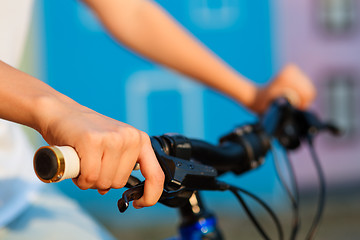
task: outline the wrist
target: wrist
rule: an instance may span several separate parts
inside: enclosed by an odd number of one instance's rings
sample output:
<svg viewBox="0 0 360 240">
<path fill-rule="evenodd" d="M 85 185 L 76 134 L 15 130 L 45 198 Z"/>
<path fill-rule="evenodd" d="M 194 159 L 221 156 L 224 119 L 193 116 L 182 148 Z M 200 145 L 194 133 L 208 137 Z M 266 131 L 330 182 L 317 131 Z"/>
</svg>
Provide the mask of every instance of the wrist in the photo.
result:
<svg viewBox="0 0 360 240">
<path fill-rule="evenodd" d="M 258 86 L 254 89 L 253 95 L 252 95 L 253 97 L 249 105 L 246 106 L 252 111 L 258 114 L 260 114 L 265 110 L 267 102 L 267 91 L 266 87 Z"/>
<path fill-rule="evenodd" d="M 235 100 L 237 102 L 249 109 L 253 110 L 253 106 L 257 98 L 259 87 L 246 78 L 236 72 L 235 70 L 229 69 L 231 71 L 225 71 L 215 74 L 210 74 L 215 80 L 212 81 L 214 82 L 213 87 L 216 89 Z"/>
<path fill-rule="evenodd" d="M 82 106 L 64 95 L 58 93 L 56 94 L 47 94 L 36 97 L 34 101 L 33 108 L 32 112 L 34 113 L 34 118 L 33 125 L 29 127 L 31 127 L 38 131 L 43 137 L 47 133 L 50 126 L 56 124 L 61 118 L 65 118 L 69 115 L 70 109 L 77 105 Z"/>
<path fill-rule="evenodd" d="M 254 112 L 258 113 L 258 105 L 260 101 L 258 100 L 260 99 L 264 89 L 263 88 L 252 83 L 246 79 L 241 79 L 237 81 L 238 85 L 239 86 L 233 87 L 232 86 L 232 91 L 236 91 L 233 94 L 235 100 L 247 108 Z"/>
</svg>

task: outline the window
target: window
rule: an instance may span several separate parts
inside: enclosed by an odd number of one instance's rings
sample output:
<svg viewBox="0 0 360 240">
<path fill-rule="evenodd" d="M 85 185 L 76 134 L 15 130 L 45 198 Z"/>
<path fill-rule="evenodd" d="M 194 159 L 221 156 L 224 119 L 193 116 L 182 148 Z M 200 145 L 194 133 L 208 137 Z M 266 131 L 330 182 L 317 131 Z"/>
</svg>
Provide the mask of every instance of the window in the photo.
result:
<svg viewBox="0 0 360 240">
<path fill-rule="evenodd" d="M 334 35 L 339 35 L 351 32 L 355 27 L 358 15 L 357 14 L 358 9 L 356 5 L 357 4 L 356 0 L 318 0 L 319 2 L 318 7 L 319 11 L 317 11 L 317 19 L 322 29 L 327 33 Z"/>
<path fill-rule="evenodd" d="M 356 97 L 356 87 L 355 77 L 351 73 L 345 72 L 341 72 L 333 74 L 329 77 L 328 88 L 328 111 L 330 120 L 340 128 L 345 134 L 345 136 L 351 136 L 355 134 L 357 130 L 357 110 L 355 107 L 357 106 Z"/>
</svg>

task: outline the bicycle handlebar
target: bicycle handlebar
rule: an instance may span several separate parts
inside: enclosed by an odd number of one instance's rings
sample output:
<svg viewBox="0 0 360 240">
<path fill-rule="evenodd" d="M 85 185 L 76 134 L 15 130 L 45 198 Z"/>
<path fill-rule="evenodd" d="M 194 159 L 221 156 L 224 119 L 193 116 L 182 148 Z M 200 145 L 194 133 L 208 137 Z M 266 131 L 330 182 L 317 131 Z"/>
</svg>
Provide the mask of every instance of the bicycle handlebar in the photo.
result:
<svg viewBox="0 0 360 240">
<path fill-rule="evenodd" d="M 286 99 L 277 99 L 257 124 L 242 126 L 220 139 L 220 144 L 216 146 L 200 140 L 190 139 L 180 135 L 166 135 L 151 137 L 151 141 L 153 149 L 165 175 L 164 191 L 160 201 L 166 205 L 174 207 L 179 206 L 182 200 L 188 198 L 194 190 L 221 190 L 225 187 L 217 181 L 216 177 L 226 172 L 232 171 L 237 175 L 255 168 L 261 164 L 265 155 L 270 148 L 270 142 L 272 138 L 276 138 L 286 148 L 291 150 L 297 148 L 303 138 L 311 137 L 321 130 L 327 129 L 334 133 L 339 133 L 334 126 L 320 122 L 314 114 L 293 108 Z M 69 178 L 78 177 L 80 161 L 74 149 L 70 147 L 49 146 L 41 148 L 37 151 L 34 157 L 34 167 L 37 175 L 43 182 L 57 182 Z M 123 198 L 119 200 L 119 209 L 126 209 L 129 201 L 142 196 L 143 186 L 139 185 L 139 181 L 130 181 L 135 184 L 128 183 L 127 187 L 134 187 L 136 182 L 137 189 L 124 191 Z M 176 199 L 175 194 L 180 197 Z"/>
<path fill-rule="evenodd" d="M 151 144 L 161 167 L 165 174 L 164 188 L 159 202 L 167 206 L 180 208 L 183 220 L 181 224 L 181 235 L 185 240 L 189 238 L 186 232 L 189 227 L 193 228 L 203 223 L 204 219 L 211 220 L 213 216 L 203 209 L 197 190 L 229 190 L 235 195 L 254 224 L 264 239 L 269 239 L 269 237 L 252 213 L 239 193 L 247 195 L 262 205 L 272 218 L 278 230 L 279 239 L 283 239 L 283 231 L 279 220 L 276 215 L 266 203 L 254 195 L 238 187 L 217 180 L 218 176 L 230 171 L 236 174 L 240 174 L 250 170 L 262 164 L 265 155 L 271 147 L 271 139 L 276 138 L 282 146 L 288 150 L 293 150 L 300 146 L 302 140 L 307 140 L 310 148 L 312 148 L 312 140 L 317 133 L 323 130 L 328 130 L 335 135 L 339 135 L 340 131 L 334 125 L 321 122 L 313 113 L 299 110 L 292 107 L 286 99 L 277 99 L 260 119 L 258 123 L 237 128 L 232 132 L 221 138 L 218 145 L 214 145 L 201 140 L 187 138 L 183 136 L 166 134 L 161 136 L 151 137 Z M 34 168 L 37 175 L 42 181 L 49 183 L 77 177 L 80 172 L 80 160 L 74 148 L 68 147 L 49 146 L 40 148 L 34 156 Z M 125 187 L 129 188 L 118 201 L 118 210 L 123 213 L 128 207 L 130 202 L 142 197 L 144 189 L 144 182 L 131 175 Z M 309 240 L 314 234 L 319 223 L 324 201 L 324 185 L 321 170 L 317 163 L 317 169 L 320 180 L 320 190 L 318 210 L 307 236 Z M 291 192 L 287 190 L 293 205 L 293 223 L 291 235 L 294 239 L 299 229 L 298 204 Z M 199 230 L 192 230 L 190 236 L 201 236 Z M 220 232 L 215 230 L 216 235 L 215 239 L 222 239 Z M 211 223 L 210 228 L 216 230 L 216 223 Z M 318 162 L 313 152 L 314 163 Z"/>
<path fill-rule="evenodd" d="M 151 137 L 153 148 L 159 159 L 164 157 L 161 152 L 176 158 L 177 164 L 180 159 L 187 159 L 191 158 L 201 163 L 212 167 L 216 169 L 218 175 L 230 171 L 239 174 L 248 170 L 256 167 L 262 162 L 261 158 L 269 148 L 269 140 L 263 135 L 250 129 L 251 126 L 246 126 L 241 129 L 248 129 L 246 134 L 242 133 L 242 136 L 237 139 L 227 140 L 223 139 L 221 144 L 217 146 L 201 140 L 195 139 L 188 139 L 183 136 L 166 134 L 156 137 Z M 71 178 L 76 178 L 80 172 L 80 160 L 75 149 L 69 146 L 45 146 L 38 149 L 34 156 L 34 169 L 37 176 L 40 180 L 46 183 L 60 182 L 60 181 Z M 178 147 L 185 142 L 189 143 L 189 147 Z M 193 169 L 195 163 L 193 162 L 189 169 Z M 239 132 L 240 128 L 235 130 Z M 163 169 L 168 166 L 162 166 Z M 156 141 L 161 144 L 157 145 Z"/>
<path fill-rule="evenodd" d="M 192 194 L 193 190 L 224 190 L 229 186 L 218 182 L 216 178 L 223 173 L 231 171 L 237 174 L 243 173 L 260 165 L 265 154 L 270 147 L 270 139 L 257 126 L 249 125 L 235 129 L 236 130 L 222 138 L 220 144 L 216 146 L 200 140 L 194 139 L 189 139 L 180 135 L 165 134 L 161 136 L 151 137 L 151 143 L 157 158 L 165 174 L 164 190 L 159 202 L 171 207 L 177 207 L 182 205 Z M 36 173 L 40 180 L 47 183 L 58 182 L 68 178 L 73 178 L 78 177 L 80 161 L 74 148 L 68 147 L 49 146 L 40 148 L 36 153 L 34 157 L 34 168 Z M 128 182 L 126 187 L 131 188 L 124 192 L 123 196 L 118 202 L 119 210 L 122 212 L 126 210 L 130 201 L 141 198 L 143 191 L 143 184 L 135 178 L 131 177 Z"/>
</svg>

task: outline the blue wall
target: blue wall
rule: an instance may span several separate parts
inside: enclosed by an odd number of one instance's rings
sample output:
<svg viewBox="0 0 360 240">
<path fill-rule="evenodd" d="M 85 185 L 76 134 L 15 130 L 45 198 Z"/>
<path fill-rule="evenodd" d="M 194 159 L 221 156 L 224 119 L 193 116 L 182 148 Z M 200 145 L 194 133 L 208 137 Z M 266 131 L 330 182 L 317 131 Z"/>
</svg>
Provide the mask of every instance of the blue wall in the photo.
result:
<svg viewBox="0 0 360 240">
<path fill-rule="evenodd" d="M 215 143 L 221 135 L 230 131 L 236 126 L 255 119 L 255 117 L 229 99 L 180 75 L 175 74 L 132 53 L 115 42 L 104 30 L 89 10 L 80 1 L 63 0 L 61 1 L 43 1 L 45 41 L 46 49 L 44 59 L 45 80 L 56 89 L 88 107 L 118 120 L 127 122 L 153 135 L 169 132 L 179 132 L 191 137 L 202 138 Z M 265 83 L 273 74 L 271 50 L 271 28 L 268 1 L 235 0 L 206 0 L 200 1 L 192 0 L 170 1 L 160 0 L 156 1 L 170 12 L 174 17 L 212 50 L 243 75 L 259 83 Z M 267 163 L 260 169 L 236 179 L 238 184 L 262 193 L 271 193 L 274 188 L 274 176 L 271 163 Z M 101 198 L 94 192 L 77 190 L 69 180 L 59 185 L 67 193 L 82 201 L 86 199 L 85 204 L 89 208 L 98 203 L 101 210 Z M 121 194 L 110 192 L 106 198 L 112 201 Z"/>
</svg>

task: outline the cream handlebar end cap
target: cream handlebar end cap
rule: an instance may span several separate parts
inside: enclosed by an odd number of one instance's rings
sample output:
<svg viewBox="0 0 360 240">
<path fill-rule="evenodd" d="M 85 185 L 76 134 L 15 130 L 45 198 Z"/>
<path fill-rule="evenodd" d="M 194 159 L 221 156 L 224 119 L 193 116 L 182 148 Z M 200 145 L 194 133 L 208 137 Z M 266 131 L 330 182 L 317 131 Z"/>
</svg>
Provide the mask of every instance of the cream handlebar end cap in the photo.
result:
<svg viewBox="0 0 360 240">
<path fill-rule="evenodd" d="M 80 172 L 80 160 L 75 149 L 69 146 L 45 146 L 38 149 L 34 156 L 33 163 L 35 172 L 38 178 L 43 182 L 48 183 L 59 182 L 66 179 L 75 178 L 79 176 Z M 140 168 L 139 163 L 136 163 L 133 170 L 139 170 Z"/>
<path fill-rule="evenodd" d="M 35 173 L 40 180 L 46 183 L 58 182 L 64 180 L 64 179 L 75 178 L 79 175 L 80 169 L 80 161 L 75 149 L 69 146 L 46 146 L 38 149 L 34 156 L 33 160 Z"/>
</svg>

